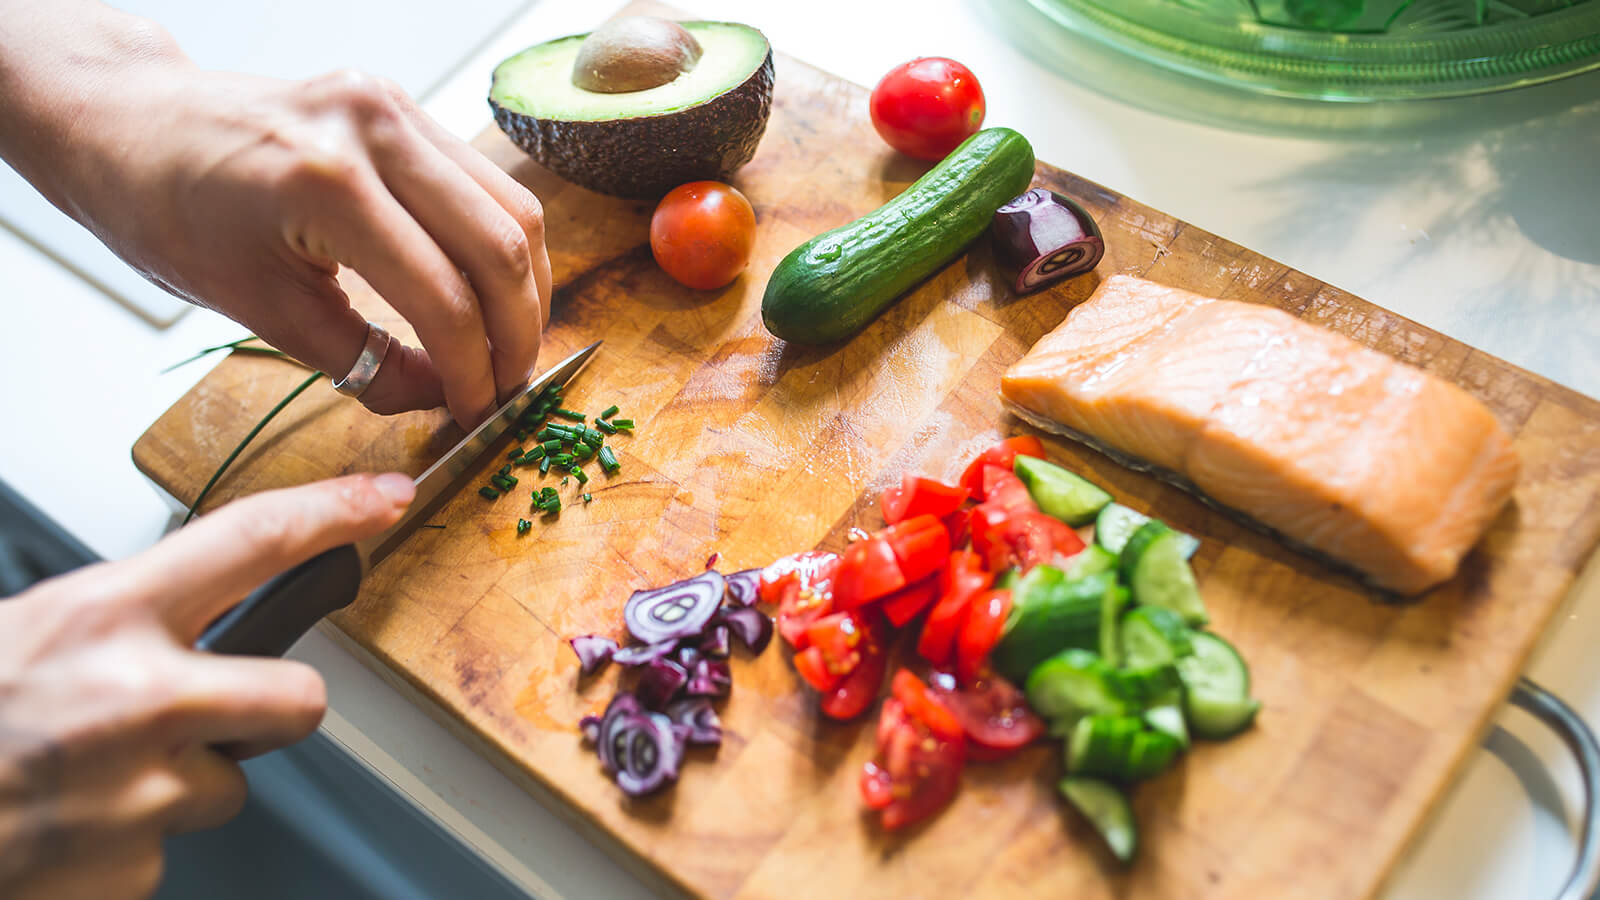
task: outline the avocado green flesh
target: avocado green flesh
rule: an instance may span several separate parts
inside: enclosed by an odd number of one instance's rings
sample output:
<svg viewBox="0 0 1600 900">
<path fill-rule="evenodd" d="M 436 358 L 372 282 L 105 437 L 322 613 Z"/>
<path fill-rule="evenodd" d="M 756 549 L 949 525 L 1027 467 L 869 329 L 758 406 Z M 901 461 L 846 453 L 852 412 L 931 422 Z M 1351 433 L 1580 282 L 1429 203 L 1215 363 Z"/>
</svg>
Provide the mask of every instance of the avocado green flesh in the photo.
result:
<svg viewBox="0 0 1600 900">
<path fill-rule="evenodd" d="M 683 26 L 700 42 L 703 52 L 698 64 L 672 81 L 648 90 L 620 93 L 591 92 L 573 85 L 571 74 L 575 58 L 586 35 L 577 35 L 534 46 L 504 61 L 496 68 L 490 95 L 493 101 L 513 112 L 544 119 L 572 121 L 595 121 L 672 113 L 698 105 L 742 84 L 763 65 L 770 48 L 761 33 L 740 24 L 713 22 L 683 22 Z"/>
</svg>

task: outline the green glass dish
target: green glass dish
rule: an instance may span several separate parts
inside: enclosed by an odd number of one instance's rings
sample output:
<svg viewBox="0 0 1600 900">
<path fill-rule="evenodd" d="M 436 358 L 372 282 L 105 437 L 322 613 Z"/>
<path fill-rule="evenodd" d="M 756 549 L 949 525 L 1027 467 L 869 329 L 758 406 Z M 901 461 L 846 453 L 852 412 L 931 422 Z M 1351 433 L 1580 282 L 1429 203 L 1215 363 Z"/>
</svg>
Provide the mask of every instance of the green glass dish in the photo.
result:
<svg viewBox="0 0 1600 900">
<path fill-rule="evenodd" d="M 1211 80 L 1272 95 L 1339 101 L 1368 101 L 1461 96 L 1530 85 L 1600 68 L 1600 0 L 1027 0 L 1033 7 L 1063 27 L 1158 65 Z"/>
</svg>

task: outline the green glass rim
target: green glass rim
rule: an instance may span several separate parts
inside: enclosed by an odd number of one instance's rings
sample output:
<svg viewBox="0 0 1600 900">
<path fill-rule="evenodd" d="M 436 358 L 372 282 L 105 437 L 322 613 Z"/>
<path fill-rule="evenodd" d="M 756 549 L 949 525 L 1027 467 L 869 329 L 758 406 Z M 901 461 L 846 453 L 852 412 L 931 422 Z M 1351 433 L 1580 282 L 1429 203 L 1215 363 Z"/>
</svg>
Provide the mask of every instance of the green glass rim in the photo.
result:
<svg viewBox="0 0 1600 900">
<path fill-rule="evenodd" d="M 1169 0 L 1027 0 L 1035 9 L 1063 27 L 1169 69 L 1225 84 L 1277 96 L 1350 102 L 1463 96 L 1536 84 L 1600 68 L 1600 2 L 1592 2 L 1522 21 L 1428 34 L 1351 34 L 1307 31 L 1248 22 L 1227 22 L 1192 14 L 1182 20 L 1182 37 L 1150 23 L 1173 20 L 1183 11 Z"/>
</svg>

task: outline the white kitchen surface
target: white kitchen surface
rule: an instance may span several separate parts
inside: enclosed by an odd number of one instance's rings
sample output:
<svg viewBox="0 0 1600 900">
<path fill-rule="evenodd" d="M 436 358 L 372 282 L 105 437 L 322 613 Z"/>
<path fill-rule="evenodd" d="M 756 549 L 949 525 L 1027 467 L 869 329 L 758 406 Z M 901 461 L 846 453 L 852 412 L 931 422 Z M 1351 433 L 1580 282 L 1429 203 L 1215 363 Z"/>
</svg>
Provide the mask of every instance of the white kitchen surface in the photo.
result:
<svg viewBox="0 0 1600 900">
<path fill-rule="evenodd" d="M 868 86 L 892 65 L 918 55 L 952 55 L 976 71 L 989 97 L 988 123 L 1017 127 L 1043 158 L 1587 394 L 1600 390 L 1600 73 L 1503 95 L 1366 109 L 1271 101 L 1183 81 L 1056 35 L 1018 0 L 926 0 L 915 5 L 818 0 L 802 3 L 684 0 L 697 15 L 754 23 L 785 53 Z M 144 428 L 203 374 L 207 362 L 159 376 L 160 367 L 243 330 L 204 311 L 159 329 L 8 231 L 0 230 L 0 279 L 10 321 L 0 333 L 0 365 L 7 387 L 0 401 L 0 475 L 104 556 L 123 557 L 155 540 L 168 525 L 167 508 L 130 464 L 128 448 Z M 494 62 L 538 40 L 592 28 L 618 5 L 540 0 L 509 24 L 491 11 L 517 4 L 459 0 L 448 5 L 347 0 L 249 5 L 168 0 L 148 4 L 205 64 L 296 76 L 348 64 L 383 71 L 425 96 L 427 109 L 463 138 L 489 124 L 484 98 Z M 325 672 L 333 700 L 327 730 L 542 897 L 644 896 L 636 882 L 326 637 L 315 633 L 293 651 Z M 1387 888 L 1386 898 L 1537 898 L 1553 894 L 1575 852 L 1570 830 L 1584 799 L 1562 746 L 1519 711 L 1506 711 Z M 1528 673 L 1600 723 L 1600 656 L 1592 652 L 1600 602 L 1600 568 L 1591 563 Z"/>
</svg>

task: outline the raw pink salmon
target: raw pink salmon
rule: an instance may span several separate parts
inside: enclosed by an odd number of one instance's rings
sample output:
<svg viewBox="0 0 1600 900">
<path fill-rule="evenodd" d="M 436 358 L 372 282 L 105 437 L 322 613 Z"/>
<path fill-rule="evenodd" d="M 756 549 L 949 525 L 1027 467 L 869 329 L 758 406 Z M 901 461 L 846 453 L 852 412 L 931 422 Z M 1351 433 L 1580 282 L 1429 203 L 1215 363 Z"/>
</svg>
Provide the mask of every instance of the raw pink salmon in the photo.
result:
<svg viewBox="0 0 1600 900">
<path fill-rule="evenodd" d="M 1009 407 L 1033 425 L 1075 437 L 1157 470 L 1210 500 L 1236 511 L 1303 548 L 1354 569 L 1380 589 L 1414 595 L 1450 578 L 1510 496 L 1519 468 L 1510 438 L 1487 407 L 1453 384 L 1271 307 L 1214 299 L 1126 275 L 1112 276 L 1004 374 L 1001 392 Z"/>
</svg>

